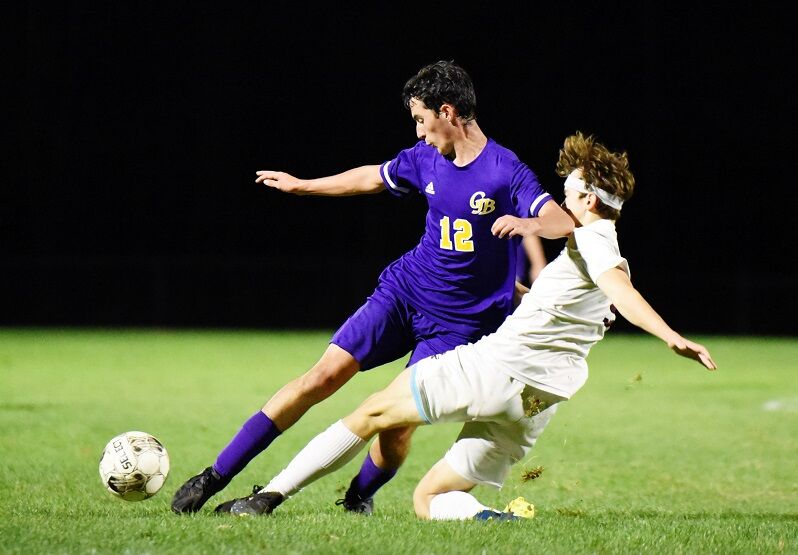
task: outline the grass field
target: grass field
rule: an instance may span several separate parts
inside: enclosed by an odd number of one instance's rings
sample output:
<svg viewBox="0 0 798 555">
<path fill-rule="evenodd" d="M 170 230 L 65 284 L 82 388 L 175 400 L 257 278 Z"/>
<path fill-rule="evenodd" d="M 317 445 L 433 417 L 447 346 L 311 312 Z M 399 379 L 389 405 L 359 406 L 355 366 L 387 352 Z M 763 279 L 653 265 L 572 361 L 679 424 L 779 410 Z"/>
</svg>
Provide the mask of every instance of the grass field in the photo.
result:
<svg viewBox="0 0 798 555">
<path fill-rule="evenodd" d="M 476 488 L 477 498 L 496 507 L 521 494 L 537 506 L 537 518 L 519 523 L 420 522 L 413 516 L 411 498 L 415 482 L 439 459 L 457 434 L 458 426 L 427 427 L 417 432 L 411 457 L 397 477 L 378 494 L 373 518 L 345 514 L 335 505 L 362 459 L 307 488 L 268 517 L 248 520 L 214 516 L 208 508 L 196 516 L 179 517 L 168 511 L 171 494 L 186 478 L 208 465 L 239 427 L 283 383 L 312 364 L 327 344 L 329 332 L 22 330 L 0 330 L 0 553 L 426 553 L 798 553 L 798 339 L 703 337 L 721 368 L 714 374 L 672 355 L 656 340 L 640 336 L 611 335 L 595 348 L 589 359 L 591 376 L 585 388 L 561 409 L 529 458 L 515 467 L 503 491 Z M 132 429 L 148 430 L 169 449 L 173 468 L 163 492 L 145 502 L 129 503 L 110 497 L 100 484 L 96 465 L 104 444 L 115 434 Z M 358 376 L 324 404 L 317 406 L 208 504 L 248 493 L 253 483 L 265 483 L 314 435 L 354 407 L 371 392 L 385 385 L 404 366 L 401 362 Z M 541 477 L 523 483 L 523 471 L 543 466 Z"/>
</svg>

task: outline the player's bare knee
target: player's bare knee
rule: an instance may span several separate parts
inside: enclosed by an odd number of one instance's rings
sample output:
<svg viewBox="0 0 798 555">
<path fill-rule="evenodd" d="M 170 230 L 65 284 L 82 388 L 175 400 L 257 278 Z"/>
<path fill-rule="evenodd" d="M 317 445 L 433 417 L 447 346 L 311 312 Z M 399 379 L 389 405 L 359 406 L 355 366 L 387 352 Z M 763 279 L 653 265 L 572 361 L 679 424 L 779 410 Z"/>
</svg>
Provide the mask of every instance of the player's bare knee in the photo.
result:
<svg viewBox="0 0 798 555">
<path fill-rule="evenodd" d="M 369 398 L 362 404 L 351 414 L 344 419 L 345 424 L 356 434 L 362 438 L 369 438 L 381 432 L 386 425 L 386 421 L 384 417 L 384 413 L 379 403 L 370 402 L 372 398 Z"/>
<path fill-rule="evenodd" d="M 308 395 L 314 397 L 325 398 L 335 392 L 347 381 L 348 377 L 344 368 L 339 365 L 324 363 L 320 361 L 300 378 L 300 387 L 304 395 Z"/>
<path fill-rule="evenodd" d="M 356 412 L 349 415 L 342 419 L 345 426 L 353 433 L 362 439 L 367 440 L 373 436 L 375 432 L 372 431 L 372 424 L 368 417 L 356 411 Z"/>
<path fill-rule="evenodd" d="M 334 345 L 330 345 L 328 349 L 316 364 L 300 378 L 302 391 L 305 394 L 324 399 L 336 391 L 353 376 L 359 371 L 360 365 L 350 354 Z"/>
<path fill-rule="evenodd" d="M 413 498 L 414 509 L 417 516 L 422 519 L 429 519 L 429 506 L 433 495 L 428 492 L 420 483 L 414 491 Z"/>
</svg>

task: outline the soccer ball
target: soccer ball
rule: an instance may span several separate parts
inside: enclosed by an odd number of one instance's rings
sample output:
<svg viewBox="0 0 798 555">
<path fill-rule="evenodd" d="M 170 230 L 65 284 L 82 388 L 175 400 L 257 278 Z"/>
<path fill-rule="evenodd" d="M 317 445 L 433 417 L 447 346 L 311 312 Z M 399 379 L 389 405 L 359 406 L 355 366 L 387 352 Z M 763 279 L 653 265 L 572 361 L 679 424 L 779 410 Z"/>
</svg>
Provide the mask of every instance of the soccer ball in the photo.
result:
<svg viewBox="0 0 798 555">
<path fill-rule="evenodd" d="M 162 444 L 150 434 L 138 431 L 129 431 L 112 438 L 105 447 L 99 462 L 99 472 L 103 484 L 110 493 L 127 501 L 140 501 L 153 496 L 161 489 L 168 475 L 170 464 L 168 453 Z"/>
</svg>

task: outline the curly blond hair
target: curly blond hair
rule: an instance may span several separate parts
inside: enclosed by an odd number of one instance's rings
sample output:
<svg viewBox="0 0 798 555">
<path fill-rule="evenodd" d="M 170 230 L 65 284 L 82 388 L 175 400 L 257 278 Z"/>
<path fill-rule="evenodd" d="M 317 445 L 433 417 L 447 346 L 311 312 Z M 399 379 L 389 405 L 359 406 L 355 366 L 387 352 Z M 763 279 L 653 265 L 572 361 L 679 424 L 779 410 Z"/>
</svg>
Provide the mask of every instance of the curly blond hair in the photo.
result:
<svg viewBox="0 0 798 555">
<path fill-rule="evenodd" d="M 585 182 L 619 197 L 626 201 L 632 196 L 635 184 L 635 179 L 629 167 L 628 157 L 626 152 L 615 153 L 610 151 L 603 145 L 596 141 L 592 135 L 586 136 L 578 130 L 574 135 L 568 136 L 559 152 L 559 159 L 556 166 L 557 173 L 562 177 L 567 177 L 574 169 L 580 169 Z M 597 206 L 597 212 L 604 218 L 616 220 L 620 217 L 620 211 L 604 204 L 599 200 Z"/>
</svg>

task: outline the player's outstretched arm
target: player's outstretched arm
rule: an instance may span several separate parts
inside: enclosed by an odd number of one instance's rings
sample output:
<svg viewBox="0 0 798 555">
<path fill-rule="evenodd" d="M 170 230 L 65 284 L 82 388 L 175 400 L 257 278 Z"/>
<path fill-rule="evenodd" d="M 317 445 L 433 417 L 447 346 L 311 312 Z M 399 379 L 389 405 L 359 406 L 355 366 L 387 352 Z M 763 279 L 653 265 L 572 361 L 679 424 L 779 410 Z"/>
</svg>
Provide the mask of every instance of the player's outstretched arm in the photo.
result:
<svg viewBox="0 0 798 555">
<path fill-rule="evenodd" d="M 555 239 L 564 237 L 574 231 L 574 220 L 555 202 L 549 199 L 540 210 L 537 217 L 531 218 L 521 218 L 509 215 L 500 216 L 494 223 L 491 230 L 494 235 L 500 238 L 518 236 L 527 236 L 534 235 L 549 239 Z"/>
<path fill-rule="evenodd" d="M 297 178 L 285 172 L 267 171 L 257 171 L 255 183 L 262 183 L 267 186 L 281 191 L 298 195 L 348 196 L 377 193 L 385 189 L 379 170 L 379 165 L 369 165 L 352 169 L 336 175 L 306 180 Z"/>
<path fill-rule="evenodd" d="M 606 294 L 621 315 L 633 324 L 666 342 L 669 348 L 680 355 L 697 361 L 710 370 L 715 370 L 717 367 L 706 347 L 683 337 L 673 330 L 669 326 L 633 286 L 627 274 L 619 268 L 614 268 L 605 272 L 599 276 L 597 284 L 602 291 Z"/>
</svg>

